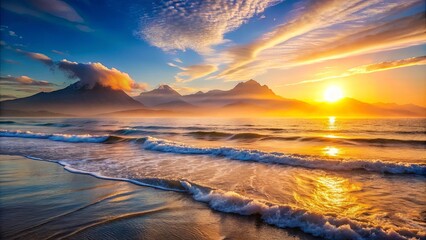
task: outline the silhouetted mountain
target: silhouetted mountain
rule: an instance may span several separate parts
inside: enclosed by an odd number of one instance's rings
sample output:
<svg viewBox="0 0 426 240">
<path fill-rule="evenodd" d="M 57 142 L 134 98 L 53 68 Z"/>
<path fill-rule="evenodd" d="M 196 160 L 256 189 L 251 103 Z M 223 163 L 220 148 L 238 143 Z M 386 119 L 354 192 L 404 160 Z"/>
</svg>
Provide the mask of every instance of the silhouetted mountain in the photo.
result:
<svg viewBox="0 0 426 240">
<path fill-rule="evenodd" d="M 96 84 L 95 86 L 91 87 L 84 85 L 79 81 L 63 89 L 50 92 L 41 92 L 31 96 L 13 100 L 9 100 L 1 102 L 0 105 L 2 109 L 25 111 L 47 111 L 70 114 L 96 114 L 104 112 L 140 108 L 144 105 L 136 101 L 121 90 L 116 90 Z"/>
<path fill-rule="evenodd" d="M 57 113 L 46 111 L 26 111 L 14 110 L 0 109 L 0 116 L 3 117 L 74 117 L 74 115 Z"/>
<path fill-rule="evenodd" d="M 185 101 L 195 105 L 208 106 L 212 107 L 213 106 L 217 107 L 224 106 L 237 102 L 243 102 L 273 100 L 285 100 L 285 99 L 277 95 L 270 89 L 265 85 L 261 85 L 257 82 L 253 80 L 248 81 L 239 83 L 232 89 L 226 91 L 222 90 L 212 90 L 205 93 L 201 92 L 194 94 L 183 96 L 183 98 Z"/>
<path fill-rule="evenodd" d="M 426 108 L 410 104 L 402 105 L 387 103 L 370 104 L 351 98 L 346 98 L 333 103 L 326 102 L 310 104 L 299 100 L 287 99 L 277 95 L 266 85 L 261 85 L 252 79 L 246 82 L 238 83 L 235 87 L 229 90 L 213 90 L 206 92 L 198 92 L 194 94 L 183 96 L 169 86 L 163 85 L 151 91 L 142 93 L 137 98 L 139 102 L 130 97 L 123 91 L 97 85 L 91 87 L 78 82 L 63 89 L 51 92 L 42 92 L 29 97 L 0 102 L 1 112 L 19 116 L 60 116 L 60 114 L 109 116 L 131 116 L 135 117 L 152 116 L 231 116 L 235 117 L 244 116 L 336 116 L 356 117 L 358 116 L 373 117 L 393 116 L 398 117 L 404 116 L 417 117 L 426 117 Z M 142 103 L 147 105 L 151 108 L 146 108 Z"/>
<path fill-rule="evenodd" d="M 393 110 L 406 111 L 418 114 L 420 116 L 426 116 L 426 108 L 412 104 L 405 104 L 401 105 L 394 103 L 375 103 L 374 105 L 384 109 Z"/>
<path fill-rule="evenodd" d="M 423 108 L 413 105 L 412 110 L 406 109 L 393 105 L 392 107 L 388 104 L 371 104 L 367 103 L 351 98 L 345 98 L 333 103 L 322 103 L 318 104 L 315 113 L 317 115 L 322 115 L 345 116 L 391 116 L 422 116 L 422 113 L 418 111 L 413 111 L 414 108 L 424 109 Z"/>
<path fill-rule="evenodd" d="M 153 108 L 157 109 L 172 110 L 194 110 L 199 107 L 192 104 L 186 102 L 182 100 L 177 100 L 169 102 L 159 104 L 154 106 Z"/>
<path fill-rule="evenodd" d="M 139 96 L 133 98 L 136 100 L 142 103 L 147 106 L 152 107 L 157 105 L 179 100 L 182 101 L 182 97 L 179 93 L 169 86 L 167 85 L 160 85 L 159 87 L 151 91 L 141 93 Z"/>
</svg>

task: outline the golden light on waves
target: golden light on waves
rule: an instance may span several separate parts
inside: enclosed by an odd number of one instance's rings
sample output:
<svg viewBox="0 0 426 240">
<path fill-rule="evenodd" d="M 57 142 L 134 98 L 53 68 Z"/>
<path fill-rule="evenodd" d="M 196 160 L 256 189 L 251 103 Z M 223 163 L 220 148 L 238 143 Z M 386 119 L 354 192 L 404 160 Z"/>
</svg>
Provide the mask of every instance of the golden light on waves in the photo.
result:
<svg viewBox="0 0 426 240">
<path fill-rule="evenodd" d="M 308 180 L 299 178 L 296 179 L 301 188 L 308 192 L 303 194 L 296 192 L 292 194 L 297 203 L 313 212 L 324 214 L 341 214 L 353 217 L 361 213 L 362 215 L 365 205 L 360 203 L 353 193 L 361 190 L 361 185 L 357 183 L 353 183 L 348 179 L 336 176 L 329 176 L 326 175 L 322 176 L 309 178 Z"/>
</svg>

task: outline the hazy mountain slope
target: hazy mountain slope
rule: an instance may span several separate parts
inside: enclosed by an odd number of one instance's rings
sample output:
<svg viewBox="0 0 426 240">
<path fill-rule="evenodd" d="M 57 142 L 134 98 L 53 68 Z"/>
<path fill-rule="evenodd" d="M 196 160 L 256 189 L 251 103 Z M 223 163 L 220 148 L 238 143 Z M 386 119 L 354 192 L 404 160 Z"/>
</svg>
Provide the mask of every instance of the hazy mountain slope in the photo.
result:
<svg viewBox="0 0 426 240">
<path fill-rule="evenodd" d="M 167 85 L 162 85 L 157 88 L 151 91 L 146 92 L 142 92 L 139 96 L 134 97 L 134 99 L 142 103 L 147 106 L 152 107 L 157 105 L 166 103 L 174 101 L 182 101 L 182 97 L 179 93 L 169 86 Z"/>
<path fill-rule="evenodd" d="M 81 84 L 81 82 L 77 82 L 65 88 L 51 92 L 41 92 L 31 96 L 13 100 L 4 101 L 0 103 L 1 109 L 6 109 L 26 111 L 50 111 L 59 113 L 74 114 L 82 114 L 86 115 L 91 114 L 96 114 L 104 112 L 131 109 L 143 107 L 143 104 L 136 101 L 121 90 L 114 90 L 108 87 L 104 87 L 98 84 L 90 88 L 89 86 Z"/>
</svg>

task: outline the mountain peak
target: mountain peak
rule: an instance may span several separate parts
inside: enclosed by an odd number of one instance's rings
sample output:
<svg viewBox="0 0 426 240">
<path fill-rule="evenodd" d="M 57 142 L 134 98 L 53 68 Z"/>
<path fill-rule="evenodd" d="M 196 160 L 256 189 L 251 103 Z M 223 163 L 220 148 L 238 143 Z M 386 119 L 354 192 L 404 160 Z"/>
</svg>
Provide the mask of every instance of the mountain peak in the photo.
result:
<svg viewBox="0 0 426 240">
<path fill-rule="evenodd" d="M 246 86 L 257 87 L 261 87 L 261 85 L 256 81 L 252 79 L 249 80 L 245 82 L 241 82 L 236 85 L 236 87 L 241 86 Z"/>
<path fill-rule="evenodd" d="M 163 84 L 164 85 L 160 85 L 157 89 L 163 90 L 174 91 L 169 85 Z"/>
<path fill-rule="evenodd" d="M 157 88 L 150 91 L 144 92 L 141 93 L 140 96 L 157 95 L 162 95 L 179 96 L 179 97 L 181 96 L 178 92 L 168 85 L 164 84 L 162 85 L 161 85 Z"/>
<path fill-rule="evenodd" d="M 264 85 L 263 86 L 256 81 L 252 79 L 245 82 L 241 82 L 239 83 L 231 90 L 229 90 L 235 94 L 242 95 L 262 95 L 266 96 L 267 95 L 272 96 L 276 96 L 275 94 L 268 86 Z"/>
</svg>

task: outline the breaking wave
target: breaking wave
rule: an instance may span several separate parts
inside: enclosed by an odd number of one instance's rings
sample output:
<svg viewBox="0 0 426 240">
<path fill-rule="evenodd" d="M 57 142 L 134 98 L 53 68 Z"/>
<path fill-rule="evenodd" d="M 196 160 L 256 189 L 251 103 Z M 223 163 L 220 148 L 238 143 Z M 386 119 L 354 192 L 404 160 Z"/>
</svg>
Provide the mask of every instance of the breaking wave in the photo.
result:
<svg viewBox="0 0 426 240">
<path fill-rule="evenodd" d="M 106 176 L 99 173 L 76 169 L 65 161 L 48 161 L 58 163 L 63 166 L 65 170 L 74 173 L 90 175 L 100 179 L 124 181 L 138 185 L 156 188 L 161 190 L 181 192 L 189 194 L 194 200 L 208 204 L 214 210 L 226 213 L 233 213 L 246 216 L 251 215 L 257 216 L 263 221 L 268 224 L 283 228 L 297 228 L 304 232 L 314 236 L 329 239 L 393 239 L 397 240 L 414 239 L 424 239 L 426 236 L 425 232 L 417 229 L 399 228 L 387 228 L 370 224 L 347 218 L 320 214 L 286 204 L 277 204 L 258 199 L 253 199 L 242 195 L 236 192 L 220 190 L 198 185 L 184 180 L 173 180 L 150 178 L 152 179 L 138 179 Z M 47 161 L 42 159 L 29 156 L 25 156 L 28 158 L 43 161 Z"/>
<path fill-rule="evenodd" d="M 0 137 L 13 137 L 26 138 L 47 139 L 57 141 L 75 143 L 103 143 L 110 144 L 120 142 L 131 142 L 141 143 L 144 149 L 148 150 L 179 154 L 208 155 L 227 158 L 232 160 L 249 161 L 277 164 L 315 169 L 346 171 L 357 170 L 363 170 L 381 173 L 426 175 L 426 164 L 395 162 L 389 162 L 378 160 L 340 159 L 335 160 L 306 155 L 287 154 L 279 152 L 266 152 L 258 150 L 242 149 L 230 147 L 198 147 L 172 141 L 152 137 L 130 138 L 124 138 L 119 136 L 109 135 L 97 135 L 83 134 L 79 135 L 69 134 L 58 134 L 36 133 L 29 131 L 18 131 L 0 130 Z"/>
<path fill-rule="evenodd" d="M 249 161 L 268 163 L 273 163 L 306 168 L 330 170 L 365 170 L 374 172 L 400 174 L 413 174 L 426 175 L 426 164 L 423 164 L 386 162 L 378 160 L 373 161 L 367 160 L 357 160 L 353 159 L 349 160 L 333 160 L 316 158 L 312 156 L 292 155 L 276 152 L 266 152 L 255 150 L 242 149 L 227 147 L 219 147 L 215 148 L 190 146 L 185 144 L 151 137 L 147 137 L 143 144 L 143 149 L 180 154 L 192 154 L 209 155 L 223 157 L 234 160 Z"/>
<path fill-rule="evenodd" d="M 18 130 L 16 131 L 0 130 L 0 137 L 11 137 L 28 138 L 47 139 L 55 141 L 67 142 L 76 143 L 80 143 L 84 142 L 91 143 L 100 143 L 105 142 L 109 140 L 111 140 L 111 136 L 105 135 L 107 136 L 101 136 L 86 134 L 79 135 L 67 134 L 52 134 L 40 133 L 36 133 L 29 131 L 22 131 Z"/>
<path fill-rule="evenodd" d="M 185 181 L 180 182 L 195 200 L 209 204 L 210 207 L 215 210 L 228 213 L 236 213 L 242 215 L 258 215 L 266 223 L 277 226 L 281 228 L 298 228 L 305 232 L 317 237 L 321 237 L 327 239 L 410 239 L 415 238 L 422 239 L 426 237 L 426 233 L 415 229 L 385 229 L 378 226 L 372 226 L 350 219 L 323 215 L 296 208 L 289 205 L 279 205 L 260 200 L 251 199 L 234 192 L 227 192 L 220 190 L 214 190 L 197 186 Z"/>
<path fill-rule="evenodd" d="M 193 137 L 198 139 L 219 140 L 232 140 L 245 141 L 243 140 L 252 141 L 256 140 L 263 141 L 290 141 L 313 142 L 335 143 L 340 144 L 351 145 L 368 144 L 382 147 L 399 145 L 401 146 L 424 147 L 426 148 L 426 140 L 412 140 L 402 139 L 380 138 L 351 138 L 339 137 L 317 136 L 286 136 L 262 134 L 251 132 L 233 132 L 215 131 L 192 131 L 181 133 L 184 135 Z M 155 129 L 150 127 L 155 127 L 153 126 L 148 126 L 143 129 L 133 128 L 127 128 L 114 131 L 115 134 L 128 135 L 152 135 L 161 134 L 174 135 L 181 134 L 178 132 L 173 132 L 169 131 L 163 132 L 159 132 L 147 129 Z M 163 127 L 166 129 L 177 129 L 173 127 Z"/>
</svg>

